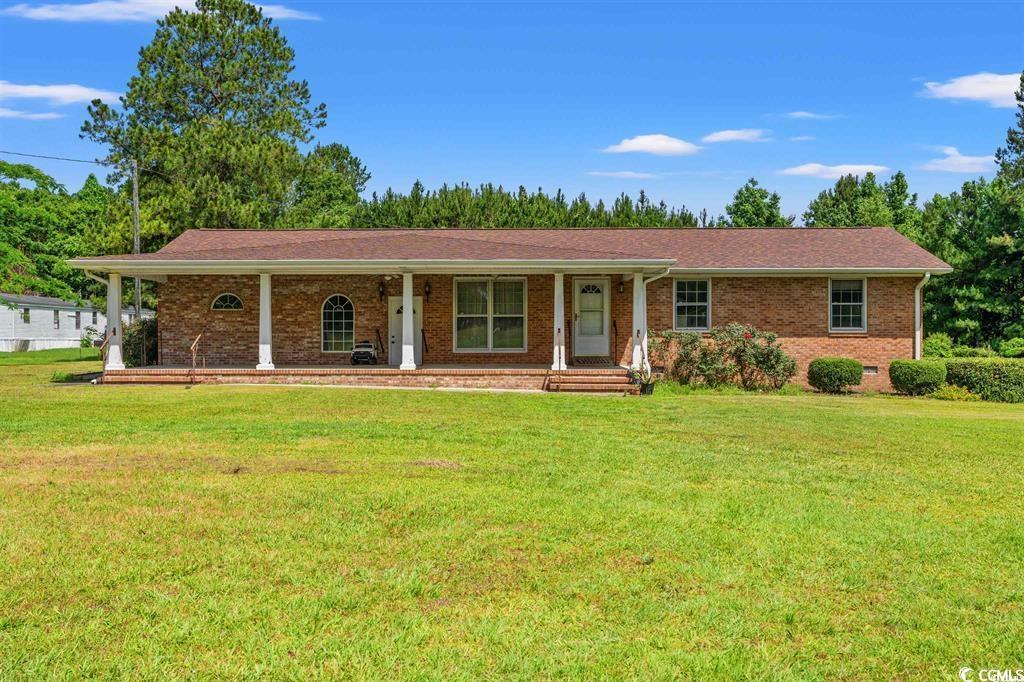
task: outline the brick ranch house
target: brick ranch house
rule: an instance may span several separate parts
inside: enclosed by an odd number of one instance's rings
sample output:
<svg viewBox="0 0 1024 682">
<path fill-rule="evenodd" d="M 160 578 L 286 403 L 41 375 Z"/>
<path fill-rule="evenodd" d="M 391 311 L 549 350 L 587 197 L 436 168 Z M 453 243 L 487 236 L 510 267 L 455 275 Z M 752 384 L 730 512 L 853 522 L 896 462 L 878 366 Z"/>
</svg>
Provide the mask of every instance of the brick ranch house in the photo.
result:
<svg viewBox="0 0 1024 682">
<path fill-rule="evenodd" d="M 159 366 L 126 370 L 122 362 L 119 322 L 110 326 L 103 381 L 305 382 L 421 386 L 440 385 L 575 389 L 622 387 L 626 368 L 644 361 L 648 329 L 703 331 L 735 321 L 778 333 L 784 350 L 798 359 L 798 380 L 805 381 L 808 361 L 823 355 L 851 356 L 866 365 L 865 389 L 888 390 L 887 368 L 892 359 L 920 357 L 922 341 L 921 292 L 930 275 L 949 272 L 951 267 L 890 228 L 614 229 L 397 229 L 189 230 L 156 253 L 74 259 L 71 264 L 108 283 L 108 306 L 120 310 L 121 278 L 138 276 L 158 283 Z M 374 343 L 380 365 L 351 367 L 350 350 L 359 340 Z"/>
</svg>

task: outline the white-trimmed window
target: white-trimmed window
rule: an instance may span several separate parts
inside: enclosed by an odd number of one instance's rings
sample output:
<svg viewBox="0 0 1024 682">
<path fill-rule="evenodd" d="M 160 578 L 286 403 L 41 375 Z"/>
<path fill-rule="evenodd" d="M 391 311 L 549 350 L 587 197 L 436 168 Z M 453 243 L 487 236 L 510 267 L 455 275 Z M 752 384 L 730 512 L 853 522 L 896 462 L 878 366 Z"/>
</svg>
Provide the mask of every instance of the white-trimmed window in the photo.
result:
<svg viewBox="0 0 1024 682">
<path fill-rule="evenodd" d="M 698 331 L 706 331 L 710 329 L 711 323 L 711 285 L 709 279 L 676 279 L 674 283 L 674 326 L 675 330 Z"/>
<path fill-rule="evenodd" d="M 91 315 L 92 323 L 93 326 L 97 325 L 98 321 L 98 313 L 94 310 Z"/>
<path fill-rule="evenodd" d="M 60 312 L 54 309 L 53 314 L 53 327 L 56 331 L 60 329 Z"/>
<path fill-rule="evenodd" d="M 75 324 L 75 329 L 80 331 L 82 322 L 82 315 L 80 311 L 76 311 L 74 314 Z"/>
<path fill-rule="evenodd" d="M 322 352 L 351 352 L 354 341 L 354 306 L 348 297 L 340 294 L 329 296 L 324 302 L 322 308 Z"/>
<path fill-rule="evenodd" d="M 867 327 L 866 312 L 866 279 L 830 279 L 829 284 L 829 327 L 830 331 L 865 331 Z"/>
<path fill-rule="evenodd" d="M 212 310 L 221 311 L 234 311 L 243 309 L 243 303 L 240 297 L 232 293 L 222 293 L 213 300 L 211 307 Z"/>
<path fill-rule="evenodd" d="M 21 317 L 23 324 L 29 324 L 31 321 L 31 309 L 26 307 L 22 309 Z"/>
<path fill-rule="evenodd" d="M 526 351 L 526 280 L 521 278 L 500 278 L 496 279 L 459 279 L 455 280 L 454 320 L 455 351 Z"/>
</svg>

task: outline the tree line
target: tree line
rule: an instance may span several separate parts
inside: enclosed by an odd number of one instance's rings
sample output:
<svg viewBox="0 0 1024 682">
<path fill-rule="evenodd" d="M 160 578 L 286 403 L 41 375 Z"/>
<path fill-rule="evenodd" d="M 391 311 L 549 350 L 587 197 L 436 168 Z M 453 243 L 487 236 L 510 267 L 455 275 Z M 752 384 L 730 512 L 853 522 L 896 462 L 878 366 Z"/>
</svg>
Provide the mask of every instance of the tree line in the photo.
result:
<svg viewBox="0 0 1024 682">
<path fill-rule="evenodd" d="M 70 298 L 103 296 L 97 285 L 63 264 L 65 259 L 79 255 L 129 252 L 132 247 L 130 163 L 139 164 L 142 251 L 155 251 L 188 228 L 389 227 L 704 227 L 792 226 L 797 216 L 782 214 L 780 197 L 751 178 L 737 192 L 720 216 L 654 201 L 643 191 L 635 198 L 623 193 L 610 203 L 520 187 L 447 185 L 431 190 L 416 182 L 407 193 L 390 190 L 362 198 L 371 173 L 345 144 L 317 140 L 329 114 L 324 104 L 313 104 L 308 83 L 292 78 L 295 53 L 274 23 L 245 0 L 197 0 L 195 11 L 174 10 L 158 21 L 153 39 L 140 50 L 137 68 L 117 109 L 97 100 L 91 104 L 80 135 L 106 148 L 107 186 L 91 175 L 79 191 L 71 193 L 32 165 L 0 162 L 0 290 L 16 293 L 27 291 Z M 955 273 L 933 279 L 925 294 L 927 329 L 946 332 L 959 343 L 979 346 L 1024 334 L 1024 77 L 1022 73 L 1016 119 L 996 157 L 1000 167 L 994 180 L 974 179 L 948 195 L 937 195 L 919 205 L 902 171 L 883 182 L 873 175 L 842 177 L 812 200 L 801 218 L 810 227 L 868 225 L 891 226 L 953 265 Z"/>
</svg>

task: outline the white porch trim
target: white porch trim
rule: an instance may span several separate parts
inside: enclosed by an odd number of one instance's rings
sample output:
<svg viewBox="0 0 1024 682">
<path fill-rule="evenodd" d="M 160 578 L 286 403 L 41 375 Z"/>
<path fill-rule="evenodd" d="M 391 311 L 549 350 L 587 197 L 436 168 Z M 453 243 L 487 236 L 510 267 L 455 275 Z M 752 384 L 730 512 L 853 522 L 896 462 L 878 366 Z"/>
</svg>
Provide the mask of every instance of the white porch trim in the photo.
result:
<svg viewBox="0 0 1024 682">
<path fill-rule="evenodd" d="M 271 283 L 271 275 L 267 273 L 259 273 L 260 284 L 259 317 L 259 362 L 256 369 L 269 370 L 274 369 L 272 358 L 272 319 L 271 300 L 272 296 Z"/>
<path fill-rule="evenodd" d="M 105 370 L 118 370 L 125 369 L 122 352 L 123 323 L 121 318 L 122 298 L 122 288 L 121 275 L 117 273 L 110 273 L 108 277 L 107 297 L 106 328 L 107 340 Z"/>
<path fill-rule="evenodd" d="M 413 274 L 407 271 L 403 276 L 402 313 L 402 361 L 399 369 L 406 370 L 416 370 L 415 353 L 415 337 L 413 283 Z"/>
<path fill-rule="evenodd" d="M 565 338 L 565 328 L 564 274 L 556 271 L 553 276 L 554 283 L 553 296 L 553 347 L 552 370 L 559 371 L 567 369 Z"/>
</svg>

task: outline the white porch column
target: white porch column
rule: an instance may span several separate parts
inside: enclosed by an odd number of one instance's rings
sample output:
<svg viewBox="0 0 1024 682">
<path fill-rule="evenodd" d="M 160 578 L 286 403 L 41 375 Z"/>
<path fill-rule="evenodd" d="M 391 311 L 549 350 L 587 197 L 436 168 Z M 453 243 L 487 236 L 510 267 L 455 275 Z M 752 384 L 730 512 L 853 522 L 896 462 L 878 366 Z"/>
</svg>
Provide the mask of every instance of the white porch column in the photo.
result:
<svg viewBox="0 0 1024 682">
<path fill-rule="evenodd" d="M 274 369 L 272 358 L 272 336 L 271 275 L 267 273 L 260 273 L 259 328 L 259 362 L 256 369 Z"/>
<path fill-rule="evenodd" d="M 122 310 L 122 289 L 121 274 L 111 273 L 108 276 L 106 326 L 107 341 L 105 369 L 113 370 L 124 369 L 122 350 L 123 322 L 121 316 Z"/>
<path fill-rule="evenodd" d="M 639 368 L 644 365 L 650 366 L 647 360 L 647 333 L 646 310 L 646 288 L 643 273 L 637 273 L 633 278 L 632 339 L 632 367 Z"/>
<path fill-rule="evenodd" d="M 553 305 L 553 355 L 552 370 L 563 370 L 567 368 L 565 339 L 566 335 L 565 325 L 564 286 L 564 273 L 554 273 Z"/>
<path fill-rule="evenodd" d="M 413 279 L 413 273 L 403 273 L 402 326 L 402 361 L 399 369 L 410 370 L 416 369 L 415 356 L 415 342 L 414 335 L 415 331 L 414 318 Z"/>
</svg>

